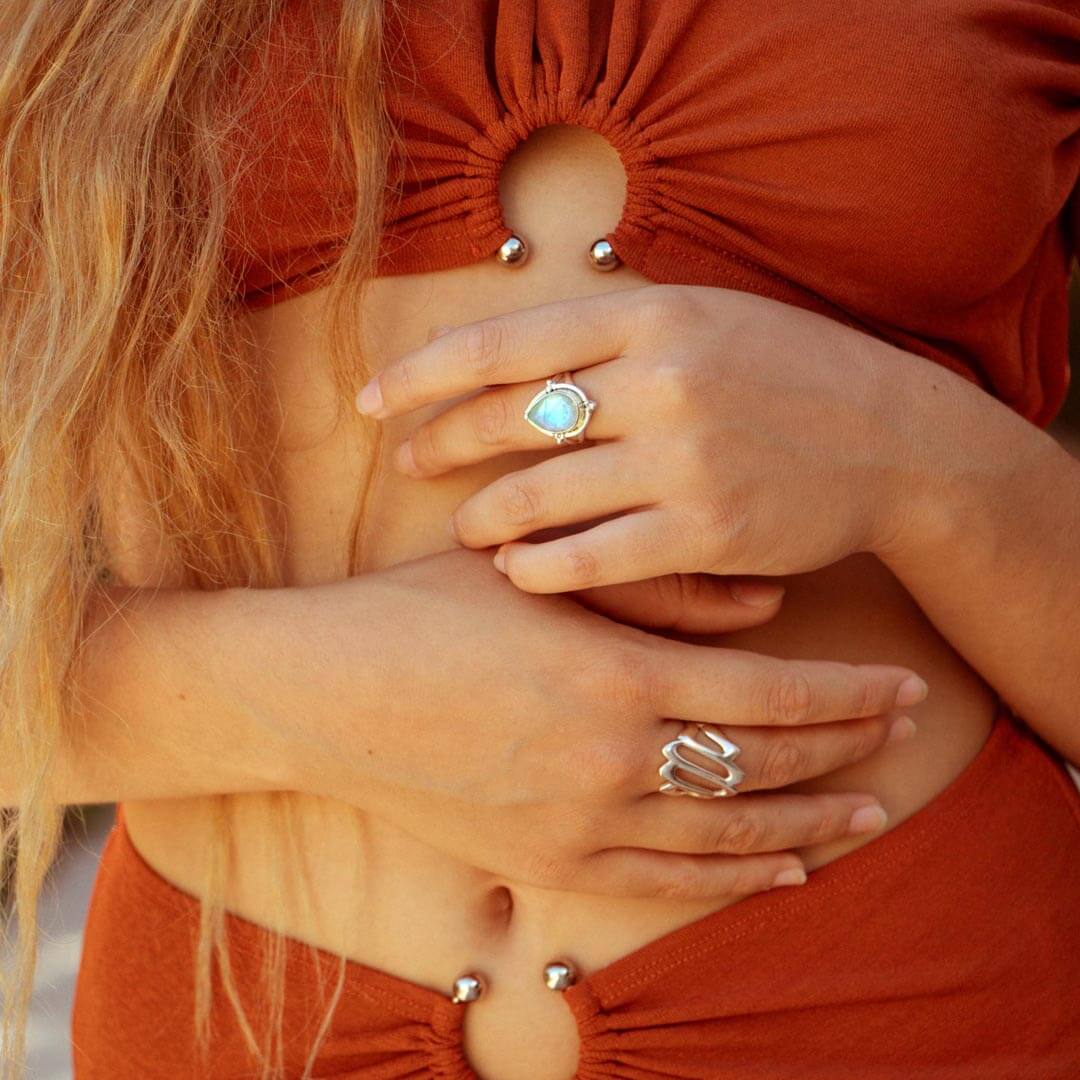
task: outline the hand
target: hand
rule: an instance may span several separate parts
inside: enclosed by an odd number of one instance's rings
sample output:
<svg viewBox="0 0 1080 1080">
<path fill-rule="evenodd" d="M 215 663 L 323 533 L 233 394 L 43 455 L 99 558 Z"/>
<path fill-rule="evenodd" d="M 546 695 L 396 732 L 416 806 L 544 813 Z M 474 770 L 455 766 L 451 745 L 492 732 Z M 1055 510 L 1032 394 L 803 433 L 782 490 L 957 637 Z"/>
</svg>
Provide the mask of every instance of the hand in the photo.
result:
<svg viewBox="0 0 1080 1080">
<path fill-rule="evenodd" d="M 618 895 L 692 897 L 751 893 L 770 887 L 781 872 L 802 867 L 795 849 L 851 834 L 853 814 L 877 803 L 865 793 L 754 794 L 824 773 L 868 756 L 883 744 L 899 710 L 926 691 L 906 667 L 789 661 L 674 640 L 612 621 L 566 596 L 536 596 L 519 590 L 493 569 L 486 555 L 457 549 L 332 584 L 286 590 L 294 600 L 279 619 L 293 645 L 267 661 L 260 707 L 271 714 L 273 731 L 288 730 L 296 748 L 295 788 L 350 801 L 471 865 L 542 887 Z M 684 721 L 713 723 L 741 746 L 746 779 L 735 798 L 701 799 L 660 794 L 661 746 L 686 728 Z M 883 812 L 872 809 L 855 826 L 881 828 Z"/>
<path fill-rule="evenodd" d="M 552 449 L 553 440 L 524 421 L 523 409 L 549 376 L 565 369 L 597 405 L 586 430 L 589 442 L 497 479 L 461 503 L 452 516 L 459 543 L 474 549 L 500 544 L 499 564 L 519 588 L 534 592 L 555 592 L 682 572 L 779 575 L 808 571 L 886 544 L 903 509 L 897 481 L 908 467 L 902 419 L 890 407 L 888 373 L 906 354 L 824 316 L 753 294 L 711 287 L 648 286 L 638 289 L 544 305 L 454 329 L 387 366 L 363 391 L 357 407 L 381 400 L 373 415 L 386 418 L 493 384 L 424 423 L 397 450 L 394 461 L 406 473 L 425 478 L 509 451 Z M 600 524 L 544 543 L 512 543 L 538 530 L 600 519 Z"/>
<path fill-rule="evenodd" d="M 760 625 L 768 621 L 778 612 L 785 589 L 780 583 L 766 579 L 720 577 L 704 574 L 672 574 L 637 582 L 624 583 L 575 591 L 569 595 L 590 609 L 632 626 L 694 634 L 723 634 Z"/>
</svg>

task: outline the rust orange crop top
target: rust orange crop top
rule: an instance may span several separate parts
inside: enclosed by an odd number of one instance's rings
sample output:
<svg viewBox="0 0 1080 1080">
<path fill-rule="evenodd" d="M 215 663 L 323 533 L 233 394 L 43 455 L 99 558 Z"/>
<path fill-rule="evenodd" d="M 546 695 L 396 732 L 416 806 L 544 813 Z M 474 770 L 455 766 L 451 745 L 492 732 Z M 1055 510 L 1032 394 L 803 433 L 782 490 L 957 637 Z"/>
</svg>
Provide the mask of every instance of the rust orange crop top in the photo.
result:
<svg viewBox="0 0 1080 1080">
<path fill-rule="evenodd" d="M 535 129 L 554 123 L 581 124 L 606 137 L 620 153 L 629 182 L 621 221 L 607 238 L 622 261 L 654 281 L 744 289 L 829 314 L 963 374 L 1036 423 L 1047 424 L 1062 404 L 1067 382 L 1067 287 L 1072 256 L 1080 240 L 1080 0 L 398 0 L 387 5 L 386 101 L 400 140 L 380 257 L 382 275 L 438 270 L 490 258 L 510 234 L 498 197 L 498 174 L 509 153 Z M 318 89 L 332 66 L 316 52 L 311 19 L 331 9 L 319 0 L 286 0 L 262 63 L 250 67 L 251 136 L 230 217 L 228 260 L 247 308 L 260 307 L 324 285 L 352 215 L 349 178 L 332 175 Z"/>
</svg>

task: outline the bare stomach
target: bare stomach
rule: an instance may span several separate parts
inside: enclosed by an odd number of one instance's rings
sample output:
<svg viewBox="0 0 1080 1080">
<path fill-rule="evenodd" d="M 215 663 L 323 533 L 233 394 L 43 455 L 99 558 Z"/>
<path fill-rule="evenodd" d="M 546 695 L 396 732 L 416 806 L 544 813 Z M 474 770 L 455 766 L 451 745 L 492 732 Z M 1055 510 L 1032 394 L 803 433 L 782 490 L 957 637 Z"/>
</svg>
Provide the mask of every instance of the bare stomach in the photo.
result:
<svg viewBox="0 0 1080 1080">
<path fill-rule="evenodd" d="M 474 970 L 487 976 L 491 990 L 468 1014 L 465 1052 L 480 1074 L 493 1080 L 566 1080 L 577 1068 L 577 1031 L 566 1004 L 542 984 L 541 970 L 552 958 L 569 957 L 585 972 L 598 969 L 644 944 L 738 898 L 720 896 L 700 902 L 615 899 L 532 888 L 454 860 L 399 830 L 390 821 L 331 800 L 295 796 L 300 842 L 283 858 L 265 797 L 237 796 L 235 870 L 226 905 L 246 918 L 446 994 L 457 976 Z M 799 790 L 854 790 L 875 793 L 895 825 L 932 800 L 978 752 L 992 724 L 995 697 L 927 620 L 897 580 L 872 556 L 860 555 L 813 573 L 788 579 L 783 610 L 771 624 L 710 640 L 778 656 L 908 664 L 928 680 L 931 696 L 916 712 L 917 738 L 882 750 L 864 762 L 797 786 Z M 549 129 L 530 141 L 503 173 L 506 218 L 530 240 L 534 253 L 524 266 L 510 270 L 493 261 L 435 274 L 378 280 L 366 298 L 372 370 L 427 339 L 429 330 L 551 300 L 647 283 L 627 267 L 603 276 L 590 269 L 583 255 L 592 240 L 614 227 L 622 204 L 623 176 L 616 156 L 598 137 L 572 129 Z M 333 388 L 315 343 L 326 295 L 320 290 L 252 315 L 266 369 L 284 409 L 280 480 L 288 517 L 288 583 L 310 584 L 344 577 L 347 528 L 367 458 L 358 420 L 332 425 Z M 366 524 L 368 570 L 448 549 L 447 519 L 458 502 L 496 476 L 537 457 L 506 458 L 425 482 L 394 475 L 384 454 Z M 135 845 L 159 872 L 189 892 L 200 893 L 210 816 L 206 800 L 128 802 L 127 823 Z M 809 867 L 817 867 L 871 840 L 860 837 L 803 851 Z M 431 413 L 425 410 L 385 425 L 388 448 Z M 136 584 L 137 568 L 116 571 Z"/>
</svg>

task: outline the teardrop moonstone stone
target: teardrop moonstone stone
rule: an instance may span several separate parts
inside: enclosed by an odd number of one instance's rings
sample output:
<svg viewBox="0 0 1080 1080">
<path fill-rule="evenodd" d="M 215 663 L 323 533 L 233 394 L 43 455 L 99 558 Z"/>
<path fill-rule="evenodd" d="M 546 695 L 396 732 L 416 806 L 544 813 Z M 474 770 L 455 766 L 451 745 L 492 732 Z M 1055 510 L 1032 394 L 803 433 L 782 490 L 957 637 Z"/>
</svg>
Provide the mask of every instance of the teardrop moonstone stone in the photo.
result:
<svg viewBox="0 0 1080 1080">
<path fill-rule="evenodd" d="M 554 390 L 544 394 L 529 410 L 528 416 L 531 421 L 543 430 L 555 433 L 571 430 L 578 421 L 578 404 L 566 391 Z"/>
</svg>

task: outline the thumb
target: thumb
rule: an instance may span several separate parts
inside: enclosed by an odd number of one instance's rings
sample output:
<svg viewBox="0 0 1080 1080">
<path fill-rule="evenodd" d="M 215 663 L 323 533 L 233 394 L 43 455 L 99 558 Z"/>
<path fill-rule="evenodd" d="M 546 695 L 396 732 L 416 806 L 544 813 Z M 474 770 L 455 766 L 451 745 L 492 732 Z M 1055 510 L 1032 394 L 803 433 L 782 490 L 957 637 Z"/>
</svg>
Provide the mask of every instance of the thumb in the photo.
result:
<svg viewBox="0 0 1080 1080">
<path fill-rule="evenodd" d="M 779 610 L 784 587 L 774 580 L 764 579 L 725 577 L 707 574 L 682 574 L 676 573 L 639 581 L 589 588 L 570 593 L 591 610 L 636 627 L 668 629 L 688 633 L 722 633 L 759 625 L 769 621 Z"/>
</svg>

